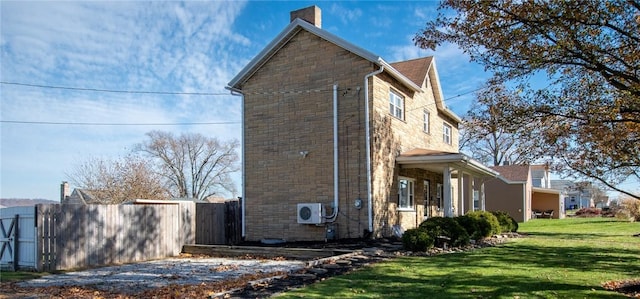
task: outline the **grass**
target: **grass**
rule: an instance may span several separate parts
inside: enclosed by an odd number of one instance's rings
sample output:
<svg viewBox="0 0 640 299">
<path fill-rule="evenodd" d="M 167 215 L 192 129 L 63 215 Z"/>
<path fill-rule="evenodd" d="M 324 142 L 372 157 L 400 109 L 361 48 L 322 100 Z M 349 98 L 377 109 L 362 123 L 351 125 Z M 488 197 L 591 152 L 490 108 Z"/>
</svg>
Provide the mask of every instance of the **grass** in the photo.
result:
<svg viewBox="0 0 640 299">
<path fill-rule="evenodd" d="M 34 279 L 51 274 L 44 272 L 40 273 L 36 272 L 20 271 L 12 272 L 14 271 L 8 271 L 2 270 L 0 273 L 0 282 L 10 282 L 27 280 Z"/>
<path fill-rule="evenodd" d="M 520 232 L 528 234 L 526 238 L 514 239 L 500 246 L 461 253 L 456 253 L 430 257 L 401 257 L 356 271 L 350 274 L 334 277 L 307 287 L 282 294 L 280 298 L 477 298 L 628 298 L 623 295 L 603 289 L 601 285 L 604 281 L 634 278 L 640 278 L 640 238 L 631 236 L 640 232 L 640 223 L 622 222 L 606 218 L 573 218 L 561 220 L 537 219 L 520 225 Z"/>
</svg>

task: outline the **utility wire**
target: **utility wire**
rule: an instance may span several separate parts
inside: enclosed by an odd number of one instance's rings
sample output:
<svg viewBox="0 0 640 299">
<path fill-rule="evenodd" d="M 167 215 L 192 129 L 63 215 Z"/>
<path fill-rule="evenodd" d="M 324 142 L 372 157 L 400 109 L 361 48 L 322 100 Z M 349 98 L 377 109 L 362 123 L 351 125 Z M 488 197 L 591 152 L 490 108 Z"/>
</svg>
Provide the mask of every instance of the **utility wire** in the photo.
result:
<svg viewBox="0 0 640 299">
<path fill-rule="evenodd" d="M 231 94 L 228 92 L 222 93 L 200 92 L 181 92 L 159 91 L 146 91 L 124 90 L 101 89 L 93 88 L 88 88 L 70 87 L 58 86 L 46 85 L 32 84 L 13 82 L 0 81 L 0 84 L 12 85 L 21 86 L 41 88 L 56 89 L 82 91 L 101 92 L 118 93 L 141 94 L 175 95 L 184 95 L 207 96 L 227 96 Z"/>
<path fill-rule="evenodd" d="M 448 101 L 456 99 L 468 94 L 473 93 L 489 87 L 484 86 L 484 87 L 477 88 L 473 90 L 466 92 L 453 96 L 443 99 L 443 104 L 444 102 L 446 106 L 446 101 Z M 428 103 L 430 104 L 422 105 L 406 111 L 409 112 L 419 109 L 421 109 L 437 104 L 435 103 Z"/>
<path fill-rule="evenodd" d="M 220 125 L 239 124 L 242 123 L 237 121 L 219 122 L 197 122 L 175 123 L 104 123 L 82 122 L 60 122 L 38 121 L 27 121 L 5 120 L 0 120 L 0 123 L 21 124 L 48 125 L 79 125 L 102 126 L 171 126 L 194 125 Z"/>
</svg>

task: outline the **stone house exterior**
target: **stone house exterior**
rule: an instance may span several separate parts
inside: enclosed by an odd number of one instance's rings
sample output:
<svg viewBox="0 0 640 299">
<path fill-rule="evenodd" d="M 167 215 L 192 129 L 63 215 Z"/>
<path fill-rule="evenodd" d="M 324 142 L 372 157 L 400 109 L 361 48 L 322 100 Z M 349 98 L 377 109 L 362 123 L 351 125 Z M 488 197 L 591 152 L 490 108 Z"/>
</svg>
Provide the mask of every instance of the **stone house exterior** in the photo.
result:
<svg viewBox="0 0 640 299">
<path fill-rule="evenodd" d="M 389 64 L 381 58 L 320 28 L 321 21 L 320 8 L 313 6 L 291 13 L 291 23 L 228 84 L 227 89 L 243 97 L 243 237 L 248 241 L 270 240 L 301 241 L 315 241 L 340 238 L 374 238 L 393 235 L 418 225 L 428 216 L 454 216 L 472 209 L 474 194 L 482 194 L 482 180 L 495 177 L 498 173 L 458 152 L 458 125 L 461 119 L 445 106 L 434 58 L 428 57 Z"/>
</svg>

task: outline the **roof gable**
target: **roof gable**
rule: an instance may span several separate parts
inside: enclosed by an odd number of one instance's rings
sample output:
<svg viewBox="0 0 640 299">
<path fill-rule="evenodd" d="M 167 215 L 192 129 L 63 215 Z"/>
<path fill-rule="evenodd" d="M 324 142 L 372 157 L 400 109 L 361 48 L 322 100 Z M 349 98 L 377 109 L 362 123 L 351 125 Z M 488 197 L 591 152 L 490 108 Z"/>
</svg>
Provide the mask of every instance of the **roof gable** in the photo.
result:
<svg viewBox="0 0 640 299">
<path fill-rule="evenodd" d="M 417 85 L 419 86 L 423 86 L 433 59 L 431 56 L 427 57 L 392 63 L 390 65 L 403 74 Z"/>
<path fill-rule="evenodd" d="M 514 182 L 528 182 L 530 173 L 528 165 L 509 165 L 505 166 L 495 166 L 489 167 L 499 172 L 501 177 L 507 180 Z"/>
<path fill-rule="evenodd" d="M 301 19 L 296 18 L 279 34 L 255 57 L 228 83 L 227 89 L 240 92 L 241 90 L 241 85 L 245 82 L 265 64 L 267 63 L 272 56 L 292 39 L 300 30 L 305 30 L 354 54 L 382 68 L 387 73 L 404 85 L 417 92 L 424 92 L 423 88 L 425 79 L 429 78 L 432 89 L 438 110 L 456 122 L 461 122 L 461 118 L 445 106 L 438 75 L 433 57 L 427 57 L 389 64 L 380 57 L 333 34 L 315 26 Z"/>
<path fill-rule="evenodd" d="M 391 66 L 392 66 L 402 73 L 416 84 L 422 87 L 425 85 L 425 80 L 428 79 L 431 86 L 435 101 L 436 106 L 438 110 L 455 121 L 459 123 L 461 122 L 461 118 L 447 108 L 444 102 L 444 96 L 443 96 L 437 71 L 434 56 L 426 57 L 392 63 Z"/>
<path fill-rule="evenodd" d="M 385 71 L 408 87 L 418 92 L 422 91 L 421 87 L 394 68 L 380 57 L 339 37 L 298 18 L 292 22 L 279 34 L 253 59 L 229 82 L 227 88 L 231 90 L 240 90 L 240 85 L 245 82 L 280 49 L 301 30 L 305 30 L 321 38 L 355 54 L 379 66 L 383 67 Z"/>
</svg>

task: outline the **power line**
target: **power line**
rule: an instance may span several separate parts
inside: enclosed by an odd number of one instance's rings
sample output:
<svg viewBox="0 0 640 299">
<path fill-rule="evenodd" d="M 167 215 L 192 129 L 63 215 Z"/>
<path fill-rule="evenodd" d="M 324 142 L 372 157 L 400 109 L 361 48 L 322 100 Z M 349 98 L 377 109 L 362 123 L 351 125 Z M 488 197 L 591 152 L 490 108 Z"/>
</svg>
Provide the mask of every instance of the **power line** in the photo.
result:
<svg viewBox="0 0 640 299">
<path fill-rule="evenodd" d="M 38 121 L 27 121 L 5 120 L 0 120 L 0 123 L 21 124 L 46 125 L 73 125 L 96 126 L 171 126 L 194 125 L 220 125 L 239 124 L 242 123 L 238 121 L 218 122 L 196 122 L 174 123 L 109 123 L 87 122 L 60 122 Z"/>
<path fill-rule="evenodd" d="M 223 93 L 201 92 L 182 92 L 160 91 L 147 91 L 125 90 L 102 89 L 92 88 L 69 87 L 63 86 L 44 85 L 13 82 L 0 81 L 0 84 L 22 86 L 40 88 L 57 89 L 79 91 L 101 92 L 118 93 L 141 94 L 173 95 L 184 95 L 207 96 L 227 96 L 231 94 L 228 92 Z"/>
<path fill-rule="evenodd" d="M 476 89 L 466 92 L 453 96 L 446 98 L 442 101 L 446 105 L 445 101 L 453 100 L 468 94 L 476 92 L 480 90 L 488 88 L 488 87 L 485 86 L 485 87 L 476 88 Z M 437 103 L 431 103 L 423 105 L 411 109 L 409 110 L 406 111 L 409 112 L 419 109 L 425 108 L 429 106 L 435 105 Z"/>
</svg>

